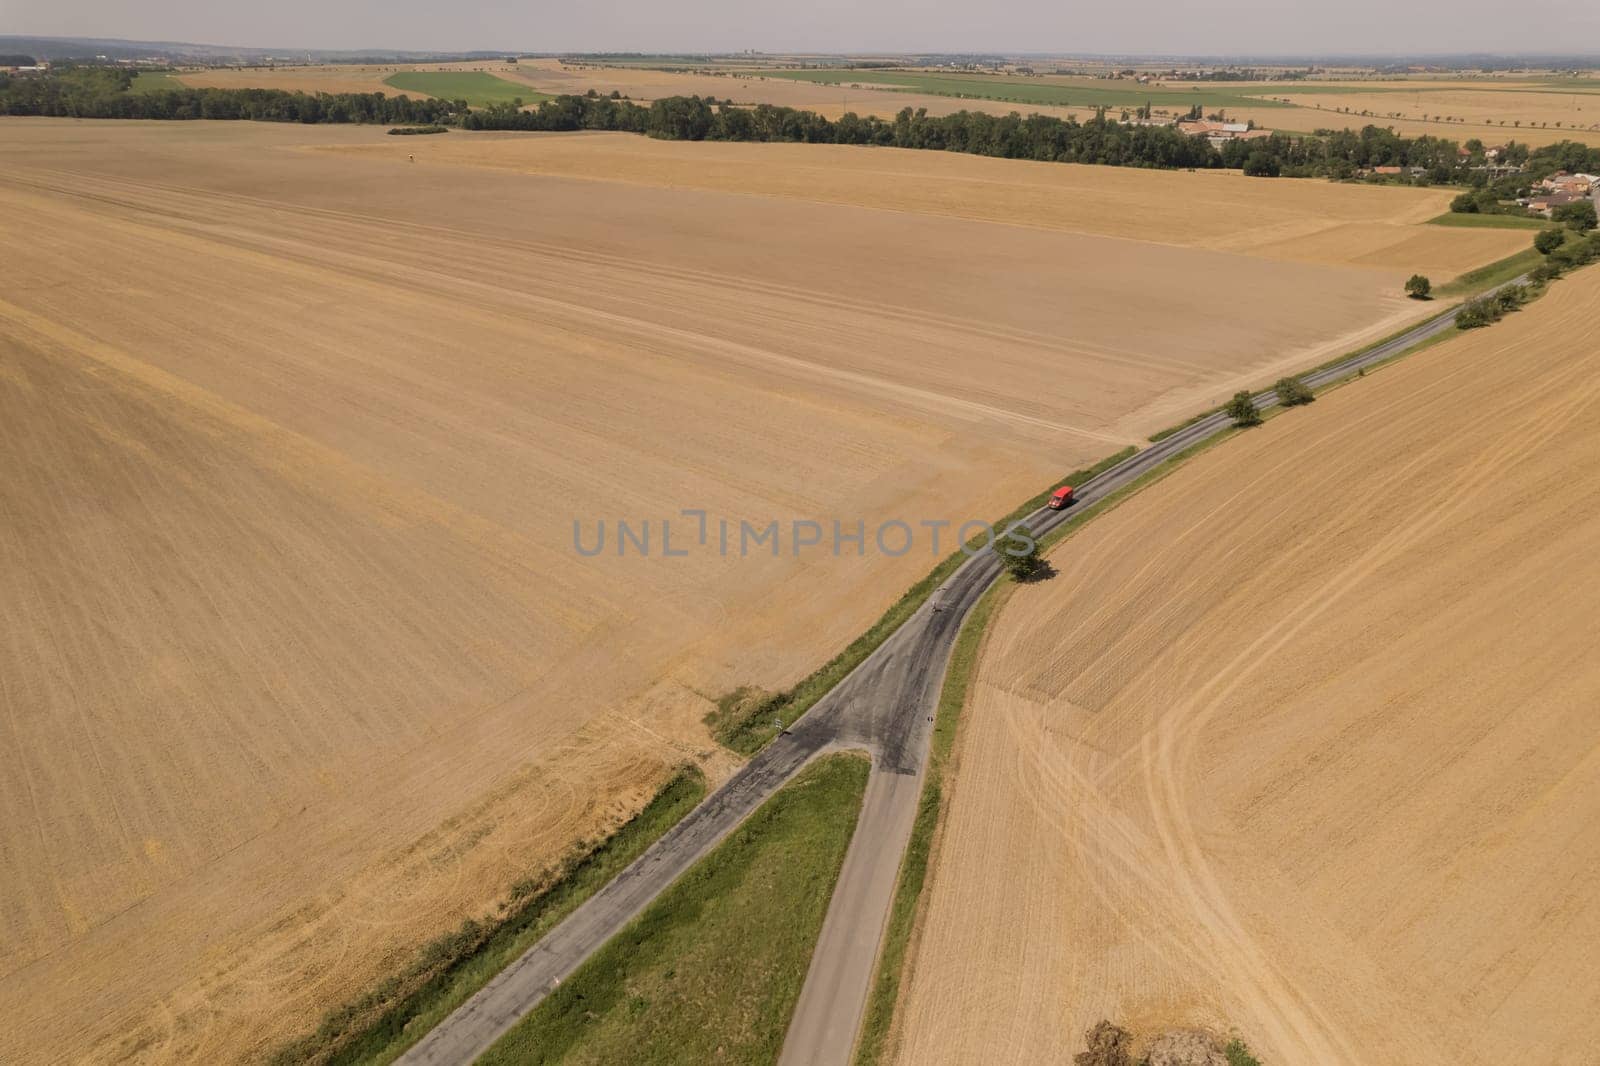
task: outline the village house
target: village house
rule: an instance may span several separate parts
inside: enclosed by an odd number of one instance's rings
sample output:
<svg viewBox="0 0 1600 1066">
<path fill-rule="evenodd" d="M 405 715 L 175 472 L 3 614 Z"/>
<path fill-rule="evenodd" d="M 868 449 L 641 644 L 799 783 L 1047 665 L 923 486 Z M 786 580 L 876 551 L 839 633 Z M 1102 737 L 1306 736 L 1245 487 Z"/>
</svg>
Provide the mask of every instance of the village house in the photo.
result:
<svg viewBox="0 0 1600 1066">
<path fill-rule="evenodd" d="M 1552 195 L 1568 195 L 1580 198 L 1593 195 L 1600 182 L 1600 177 L 1590 174 L 1570 174 L 1564 171 L 1560 171 L 1538 183 L 1537 188 Z"/>
<path fill-rule="evenodd" d="M 1525 203 L 1528 210 L 1546 217 L 1551 217 L 1555 209 L 1566 204 L 1586 201 L 1588 197 L 1584 195 L 1568 192 L 1559 192 L 1532 198 Z"/>
</svg>

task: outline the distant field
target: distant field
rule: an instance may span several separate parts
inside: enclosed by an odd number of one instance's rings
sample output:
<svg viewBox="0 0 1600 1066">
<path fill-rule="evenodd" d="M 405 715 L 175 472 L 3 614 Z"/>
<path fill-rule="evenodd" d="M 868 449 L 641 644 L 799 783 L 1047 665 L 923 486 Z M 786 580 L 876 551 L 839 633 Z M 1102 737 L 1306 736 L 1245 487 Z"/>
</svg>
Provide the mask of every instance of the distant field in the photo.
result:
<svg viewBox="0 0 1600 1066">
<path fill-rule="evenodd" d="M 1219 107 L 1281 108 L 1286 105 L 1244 94 L 1234 88 L 1219 89 L 1204 85 L 1140 86 L 1086 79 L 1074 80 L 935 73 L 857 70 L 754 71 L 770 78 L 781 78 L 827 84 L 875 84 L 935 95 L 993 99 L 1017 103 L 1089 107 L 1137 107 L 1149 102 L 1162 107 L 1185 110 L 1197 102 L 1209 111 Z"/>
<path fill-rule="evenodd" d="M 1491 142 L 1512 138 L 1537 145 L 1567 138 L 1600 143 L 1599 81 L 1527 79 L 1510 82 L 1429 82 L 1417 80 L 1344 83 L 1269 82 L 1153 82 L 1142 86 L 1131 81 L 1059 76 L 984 75 L 930 71 L 820 69 L 792 70 L 746 70 L 746 76 L 827 85 L 872 87 L 878 91 L 953 98 L 1015 106 L 1132 109 L 1149 102 L 1157 115 L 1176 115 L 1198 102 L 1207 113 L 1220 109 L 1235 119 L 1252 119 L 1265 127 L 1305 133 L 1324 128 L 1357 128 L 1369 124 L 1391 126 L 1404 135 L 1429 134 L 1461 140 L 1478 137 Z"/>
<path fill-rule="evenodd" d="M 135 93 L 146 93 L 189 88 L 184 83 L 172 74 L 164 71 L 141 71 L 134 78 L 129 91 Z"/>
<path fill-rule="evenodd" d="M 1316 82 L 1137 82 L 1065 75 L 991 75 L 931 70 L 822 68 L 797 70 L 684 63 L 664 58 L 570 67 L 554 59 L 464 63 L 423 69 L 400 66 L 343 66 L 210 69 L 177 75 L 185 85 L 253 86 L 324 91 L 409 92 L 467 100 L 476 106 L 521 95 L 531 104 L 544 95 L 616 91 L 639 102 L 677 95 L 707 95 L 744 104 L 765 103 L 802 108 L 835 118 L 846 111 L 888 118 L 904 107 L 923 108 L 935 116 L 965 109 L 1000 114 L 1016 111 L 1085 118 L 1101 107 L 1117 112 L 1150 103 L 1157 117 L 1173 117 L 1198 103 L 1207 114 L 1222 109 L 1229 117 L 1295 133 L 1379 125 L 1410 137 L 1426 134 L 1464 141 L 1476 137 L 1493 144 L 1512 139 L 1537 146 L 1568 138 L 1600 144 L 1600 80 L 1541 77 L 1367 80 Z"/>
<path fill-rule="evenodd" d="M 356 146 L 344 151 L 418 154 L 419 159 L 569 177 L 602 174 L 615 181 L 821 201 L 1197 247 L 1283 259 L 1394 271 L 1401 278 L 1416 270 L 1443 281 L 1526 247 L 1528 241 L 1507 230 L 1454 231 L 1417 225 L 1444 212 L 1454 191 L 1291 180 L 1264 182 L 1228 172 L 1191 173 L 987 159 L 968 155 L 826 145 L 673 143 L 622 134 L 589 134 L 580 136 L 440 139 L 426 146 Z"/>
<path fill-rule="evenodd" d="M 420 93 L 446 100 L 465 100 L 472 107 L 482 107 L 498 103 L 509 103 L 519 99 L 526 105 L 550 98 L 524 85 L 505 80 L 493 74 L 471 71 L 403 71 L 386 78 L 384 84 L 406 92 Z"/>
</svg>

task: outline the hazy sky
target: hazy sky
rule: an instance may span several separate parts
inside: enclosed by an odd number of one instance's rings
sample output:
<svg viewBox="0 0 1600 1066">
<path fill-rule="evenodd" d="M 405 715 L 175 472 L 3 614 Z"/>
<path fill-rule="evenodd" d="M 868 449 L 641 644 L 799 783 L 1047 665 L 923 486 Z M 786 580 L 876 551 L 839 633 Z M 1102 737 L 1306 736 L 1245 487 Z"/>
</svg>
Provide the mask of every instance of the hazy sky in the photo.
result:
<svg viewBox="0 0 1600 1066">
<path fill-rule="evenodd" d="M 752 48 L 768 51 L 1015 51 L 1100 53 L 1261 54 L 1528 52 L 1600 52 L 1600 4 L 1587 0 L 1402 0 L 1151 0 L 1141 4 L 1034 0 L 585 0 L 563 3 L 520 0 L 0 0 L 0 33 L 187 41 L 255 47 L 529 50 L 725 51 Z"/>
</svg>

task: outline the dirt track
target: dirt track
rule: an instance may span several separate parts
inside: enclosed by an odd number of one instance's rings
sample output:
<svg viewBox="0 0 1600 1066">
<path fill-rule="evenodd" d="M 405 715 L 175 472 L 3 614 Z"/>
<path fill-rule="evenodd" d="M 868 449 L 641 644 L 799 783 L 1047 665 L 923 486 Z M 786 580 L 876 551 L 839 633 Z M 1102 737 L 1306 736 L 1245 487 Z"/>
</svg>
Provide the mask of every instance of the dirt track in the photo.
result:
<svg viewBox="0 0 1600 1066">
<path fill-rule="evenodd" d="M 931 556 L 572 561 L 573 518 L 656 518 L 698 505 L 732 517 L 965 518 L 998 514 L 1056 474 L 1154 426 L 1165 405 L 1266 371 L 1265 360 L 1393 319 L 1390 275 L 923 214 L 310 151 L 306 147 L 392 144 L 378 129 L 10 120 L 0 127 L 0 416 L 9 454 L 22 457 L 0 491 L 7 572 L 19 574 L 0 614 L 8 826 L 0 831 L 2 1059 L 219 1061 L 258 1053 L 393 968 L 421 941 L 485 910 L 503 887 L 635 807 L 672 760 L 704 752 L 707 697 L 742 682 L 785 685 L 842 646 L 925 569 Z"/>
<path fill-rule="evenodd" d="M 1592 640 L 1600 526 L 1600 370 L 1588 328 L 1600 306 L 1600 273 L 1561 282 L 1545 300 L 1502 324 L 1406 360 L 1202 457 L 1069 540 L 1056 552 L 1057 578 L 1014 595 L 991 634 L 967 720 L 898 1039 L 901 1063 L 1036 1062 L 1066 1058 L 1095 1019 L 1110 1017 L 1144 1030 L 1178 1023 L 1237 1029 L 1267 1063 L 1299 1064 L 1587 1064 L 1599 1038 L 1600 780 L 1599 671 Z"/>
</svg>

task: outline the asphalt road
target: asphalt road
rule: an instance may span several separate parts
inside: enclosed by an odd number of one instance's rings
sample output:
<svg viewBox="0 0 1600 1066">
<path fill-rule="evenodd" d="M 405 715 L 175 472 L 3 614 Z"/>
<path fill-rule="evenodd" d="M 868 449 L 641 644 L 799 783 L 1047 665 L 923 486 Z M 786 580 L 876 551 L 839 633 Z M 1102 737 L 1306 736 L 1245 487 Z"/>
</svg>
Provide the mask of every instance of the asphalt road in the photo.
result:
<svg viewBox="0 0 1600 1066">
<path fill-rule="evenodd" d="M 995 556 L 974 556 L 866 660 L 796 722 L 621 873 L 442 1022 L 397 1061 L 408 1066 L 465 1066 L 477 1057 L 811 759 L 829 750 L 866 749 L 875 763 L 863 807 L 782 1052 L 781 1066 L 848 1063 L 867 999 L 875 960 L 890 911 L 897 871 L 912 829 L 939 690 L 954 641 L 966 614 L 1000 573 Z M 1036 538 L 1053 531 L 1172 458 L 1228 428 L 1231 420 L 1219 412 L 1197 421 L 1077 487 L 1077 504 L 1059 511 L 1040 509 L 1024 520 Z M 1301 377 L 1312 388 L 1329 384 L 1454 327 L 1454 309 L 1370 351 Z M 1271 390 L 1254 396 L 1260 409 L 1277 405 Z"/>
</svg>

